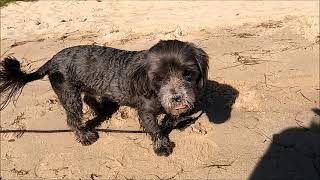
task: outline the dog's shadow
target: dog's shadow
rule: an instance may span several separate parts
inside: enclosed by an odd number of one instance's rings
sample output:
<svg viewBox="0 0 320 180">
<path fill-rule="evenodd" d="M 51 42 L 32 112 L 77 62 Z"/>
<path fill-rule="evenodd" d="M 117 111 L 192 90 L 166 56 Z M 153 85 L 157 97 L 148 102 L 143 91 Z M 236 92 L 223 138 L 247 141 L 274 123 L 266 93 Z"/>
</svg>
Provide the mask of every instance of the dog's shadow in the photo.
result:
<svg viewBox="0 0 320 180">
<path fill-rule="evenodd" d="M 231 116 L 232 107 L 236 100 L 239 94 L 238 90 L 227 84 L 222 84 L 212 80 L 208 80 L 206 84 L 205 88 L 201 97 L 195 104 L 195 108 L 187 114 L 190 118 L 185 118 L 178 123 L 175 128 L 180 129 L 184 129 L 190 125 L 196 122 L 196 121 L 204 112 L 208 118 L 211 123 L 218 124 L 226 122 Z M 191 115 L 195 114 L 199 114 L 200 111 L 202 113 L 195 117 Z"/>
<path fill-rule="evenodd" d="M 227 84 L 221 84 L 217 82 L 209 80 L 206 85 L 203 95 L 199 102 L 196 105 L 195 110 L 198 111 L 203 111 L 208 117 L 210 122 L 217 124 L 223 123 L 230 119 L 233 104 L 234 104 L 239 94 L 238 90 Z"/>
</svg>

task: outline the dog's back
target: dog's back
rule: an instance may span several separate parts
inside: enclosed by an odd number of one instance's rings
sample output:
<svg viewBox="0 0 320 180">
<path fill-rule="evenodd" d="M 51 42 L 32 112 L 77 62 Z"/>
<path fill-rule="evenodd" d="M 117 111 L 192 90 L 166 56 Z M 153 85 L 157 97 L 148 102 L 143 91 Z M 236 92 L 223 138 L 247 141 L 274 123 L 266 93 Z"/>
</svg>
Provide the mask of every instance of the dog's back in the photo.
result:
<svg viewBox="0 0 320 180">
<path fill-rule="evenodd" d="M 75 86 L 79 91 L 89 93 L 93 95 L 104 96 L 108 96 L 115 101 L 121 104 L 126 104 L 126 99 L 129 95 L 128 80 L 126 77 L 128 75 L 128 71 L 127 67 L 131 66 L 131 61 L 136 61 L 140 59 L 139 54 L 142 51 L 130 51 L 94 45 L 81 45 L 64 49 L 59 52 L 35 72 L 28 74 L 21 70 L 19 61 L 12 57 L 5 58 L 1 63 L 0 76 L 0 91 L 3 97 L 0 106 L 0 110 L 4 108 L 12 98 L 20 92 L 26 83 L 42 78 L 46 75 L 48 75 L 53 89 L 54 89 L 67 81 L 69 86 Z"/>
<path fill-rule="evenodd" d="M 127 51 L 113 48 L 94 45 L 85 45 L 81 46 L 77 46 L 65 49 L 56 54 L 50 61 L 50 70 L 48 74 L 53 87 L 63 79 L 69 81 L 72 86 L 77 86 L 80 91 L 99 96 L 106 96 L 120 104 L 125 104 L 130 103 L 125 99 L 129 99 L 130 94 L 130 90 L 127 83 L 131 83 L 127 77 L 128 75 L 128 68 L 136 61 L 141 60 L 140 56 L 140 51 Z"/>
</svg>

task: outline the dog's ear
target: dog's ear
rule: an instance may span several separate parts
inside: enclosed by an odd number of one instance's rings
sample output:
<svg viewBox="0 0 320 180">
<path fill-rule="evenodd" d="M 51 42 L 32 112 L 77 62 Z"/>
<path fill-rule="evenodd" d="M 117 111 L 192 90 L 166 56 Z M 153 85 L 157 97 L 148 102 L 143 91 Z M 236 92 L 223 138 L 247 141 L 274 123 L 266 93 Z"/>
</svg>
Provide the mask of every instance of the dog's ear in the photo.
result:
<svg viewBox="0 0 320 180">
<path fill-rule="evenodd" d="M 198 88 L 202 88 L 204 87 L 206 82 L 208 78 L 208 63 L 209 59 L 208 55 L 205 51 L 200 48 L 199 48 L 192 44 L 192 45 L 194 48 L 195 58 L 197 62 L 200 72 L 200 76 L 197 82 L 198 82 Z"/>
<path fill-rule="evenodd" d="M 147 66 L 145 62 L 143 61 L 138 61 L 138 62 L 133 64 L 129 69 L 129 77 L 131 81 L 130 84 L 130 89 L 133 94 L 136 94 L 140 96 L 149 96 L 151 92 L 150 89 L 150 85 L 147 70 Z"/>
</svg>

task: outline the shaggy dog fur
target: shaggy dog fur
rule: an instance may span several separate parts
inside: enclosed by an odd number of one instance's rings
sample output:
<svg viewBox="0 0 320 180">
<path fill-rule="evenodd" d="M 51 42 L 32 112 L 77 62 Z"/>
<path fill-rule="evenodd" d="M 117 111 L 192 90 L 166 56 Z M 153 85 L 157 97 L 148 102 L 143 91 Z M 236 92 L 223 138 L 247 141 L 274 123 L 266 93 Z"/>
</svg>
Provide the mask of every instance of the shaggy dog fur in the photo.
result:
<svg viewBox="0 0 320 180">
<path fill-rule="evenodd" d="M 208 56 L 202 49 L 198 48 L 193 44 L 176 40 L 168 40 L 159 42 L 149 49 L 141 51 L 127 51 L 113 48 L 94 45 L 84 45 L 72 47 L 64 49 L 52 57 L 52 58 L 36 71 L 32 73 L 26 73 L 20 69 L 20 64 L 14 57 L 7 57 L 0 64 L 0 91 L 1 95 L 0 110 L 6 107 L 10 100 L 19 94 L 24 86 L 29 82 L 40 79 L 48 75 L 52 86 L 67 114 L 67 124 L 74 132 L 78 140 L 84 145 L 89 145 L 95 142 L 98 138 L 98 134 L 94 127 L 85 126 L 81 121 L 83 116 L 82 107 L 81 92 L 85 95 L 84 100 L 93 110 L 102 112 L 100 98 L 110 106 L 105 108 L 114 108 L 121 105 L 129 106 L 137 109 L 141 125 L 147 133 L 151 136 L 155 153 L 158 155 L 168 156 L 172 151 L 174 143 L 170 141 L 166 130 L 162 130 L 159 125 L 156 118 L 160 114 L 166 114 L 166 120 L 175 121 L 185 113 L 192 109 L 197 98 L 207 79 L 208 65 Z"/>
</svg>

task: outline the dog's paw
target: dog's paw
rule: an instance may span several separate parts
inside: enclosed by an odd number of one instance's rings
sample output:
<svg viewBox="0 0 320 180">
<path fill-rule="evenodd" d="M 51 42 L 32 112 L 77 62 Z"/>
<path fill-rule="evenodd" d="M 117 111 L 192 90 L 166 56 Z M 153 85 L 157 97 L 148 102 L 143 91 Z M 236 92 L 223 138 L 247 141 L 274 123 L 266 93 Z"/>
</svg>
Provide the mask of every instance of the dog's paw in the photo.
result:
<svg viewBox="0 0 320 180">
<path fill-rule="evenodd" d="M 173 149 L 175 146 L 174 142 L 171 142 L 168 137 L 164 137 L 160 138 L 157 138 L 153 145 L 154 151 L 158 156 L 166 156 L 166 157 L 170 155 L 173 151 Z"/>
<path fill-rule="evenodd" d="M 80 131 L 82 132 L 77 132 L 76 135 L 77 140 L 83 145 L 86 146 L 90 145 L 97 141 L 97 140 L 99 137 L 98 133 L 95 131 Z"/>
</svg>

